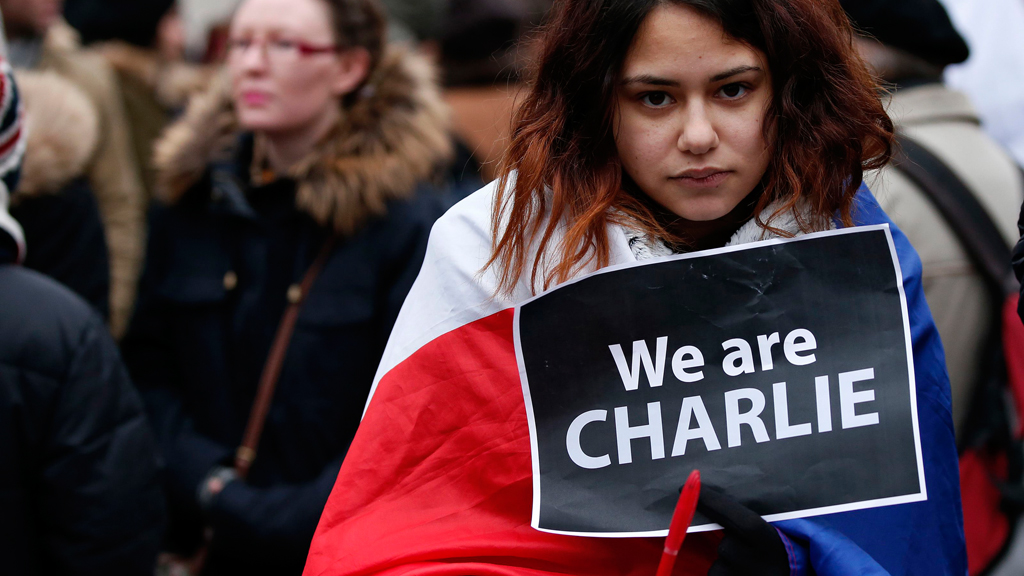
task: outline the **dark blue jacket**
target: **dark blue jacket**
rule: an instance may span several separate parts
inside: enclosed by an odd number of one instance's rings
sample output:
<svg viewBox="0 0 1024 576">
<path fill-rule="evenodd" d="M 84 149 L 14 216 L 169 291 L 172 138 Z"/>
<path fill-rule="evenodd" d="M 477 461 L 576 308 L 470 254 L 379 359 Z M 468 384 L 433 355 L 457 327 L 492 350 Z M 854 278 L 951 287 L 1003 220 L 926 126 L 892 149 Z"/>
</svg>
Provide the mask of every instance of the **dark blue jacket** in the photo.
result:
<svg viewBox="0 0 1024 576">
<path fill-rule="evenodd" d="M 172 513 L 170 548 L 188 554 L 199 542 L 203 522 L 213 525 L 215 536 L 208 565 L 213 573 L 287 574 L 300 572 L 308 546 L 350 441 L 358 425 L 375 370 L 396 315 L 420 267 L 430 228 L 451 202 L 447 194 L 423 185 L 408 199 L 388 202 L 386 216 L 370 218 L 356 233 L 341 237 L 302 306 L 249 480 L 230 483 L 204 514 L 197 502 L 197 489 L 213 466 L 229 465 L 247 422 L 263 366 L 286 303 L 287 288 L 299 282 L 328 237 L 328 231 L 296 205 L 296 182 L 284 178 L 260 187 L 247 182 L 253 139 L 244 137 L 235 161 L 216 165 L 173 206 L 156 209 L 152 215 L 148 254 L 135 316 L 122 346 L 130 369 L 145 398 L 167 465 L 167 486 Z"/>
</svg>

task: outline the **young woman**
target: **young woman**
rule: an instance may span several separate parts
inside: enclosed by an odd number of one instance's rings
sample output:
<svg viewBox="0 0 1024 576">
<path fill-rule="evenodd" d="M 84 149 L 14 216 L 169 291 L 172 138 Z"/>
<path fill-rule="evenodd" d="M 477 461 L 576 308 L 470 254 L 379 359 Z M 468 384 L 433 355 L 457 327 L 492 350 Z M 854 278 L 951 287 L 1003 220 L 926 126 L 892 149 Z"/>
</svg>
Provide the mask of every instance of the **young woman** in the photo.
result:
<svg viewBox="0 0 1024 576">
<path fill-rule="evenodd" d="M 558 2 L 542 40 L 531 91 L 516 116 L 502 178 L 456 206 L 435 224 L 424 264 L 389 341 L 366 412 L 321 521 L 306 565 L 306 574 L 501 574 L 654 574 L 664 541 L 657 539 L 594 539 L 541 533 L 530 528 L 532 496 L 530 440 L 513 341 L 513 307 L 541 291 L 589 271 L 657 256 L 855 225 L 889 223 L 861 181 L 862 171 L 888 162 L 893 128 L 876 98 L 877 87 L 854 52 L 849 21 L 835 0 L 565 0 Z M 904 236 L 893 229 L 909 304 L 928 502 L 780 522 L 767 531 L 734 505 L 727 531 L 690 535 L 676 566 L 676 574 L 965 574 L 966 566 L 948 388 L 941 347 L 921 292 L 920 264 Z"/>
<path fill-rule="evenodd" d="M 164 206 L 153 217 L 148 258 L 137 311 L 123 348 L 133 378 L 143 393 L 162 449 L 171 514 L 168 540 L 174 552 L 191 555 L 203 538 L 204 524 L 214 529 L 205 573 L 294 574 L 300 572 L 313 531 L 356 427 L 391 326 L 421 264 L 430 227 L 447 206 L 446 196 L 426 184 L 450 153 L 446 110 L 424 59 L 384 45 L 384 20 L 374 0 L 245 0 L 233 18 L 226 70 L 227 79 L 193 102 L 183 119 L 169 130 L 157 148 Z M 300 306 L 248 479 L 239 479 L 231 468 L 286 309 Z M 315 261 L 322 266 L 308 291 L 301 287 Z"/>
</svg>

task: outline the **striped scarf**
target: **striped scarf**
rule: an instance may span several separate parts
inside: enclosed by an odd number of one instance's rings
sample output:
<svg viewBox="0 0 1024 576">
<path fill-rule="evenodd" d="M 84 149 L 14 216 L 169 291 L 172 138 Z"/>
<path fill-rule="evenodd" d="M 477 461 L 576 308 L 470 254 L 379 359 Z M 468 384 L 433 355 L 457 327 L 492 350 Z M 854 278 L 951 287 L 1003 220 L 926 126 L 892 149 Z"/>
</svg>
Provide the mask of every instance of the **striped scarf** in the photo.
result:
<svg viewBox="0 0 1024 576">
<path fill-rule="evenodd" d="M 25 150 L 26 142 L 23 126 L 23 112 L 12 74 L 12 69 L 6 60 L 0 58 L 0 230 L 11 236 L 18 247 L 19 260 L 23 259 L 25 254 L 24 236 L 20 226 L 9 214 L 7 209 L 12 191 L 16 188 L 20 174 L 21 165 Z"/>
</svg>

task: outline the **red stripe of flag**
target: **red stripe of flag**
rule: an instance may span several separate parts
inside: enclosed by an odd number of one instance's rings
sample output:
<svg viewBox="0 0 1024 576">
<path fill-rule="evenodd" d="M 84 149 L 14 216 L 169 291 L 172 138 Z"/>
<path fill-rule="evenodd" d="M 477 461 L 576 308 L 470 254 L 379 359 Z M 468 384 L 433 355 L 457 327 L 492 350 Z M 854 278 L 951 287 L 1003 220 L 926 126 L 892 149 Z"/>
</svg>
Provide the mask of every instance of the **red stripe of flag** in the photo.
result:
<svg viewBox="0 0 1024 576">
<path fill-rule="evenodd" d="M 553 575 L 569 574 L 653 576 L 660 557 L 665 539 L 598 539 L 547 534 L 531 528 L 532 472 L 528 426 L 513 342 L 513 310 L 506 310 L 456 329 L 430 342 L 383 377 L 344 463 L 333 492 L 320 521 L 305 568 L 305 576 L 356 574 L 414 574 L 418 575 L 513 574 Z M 720 539 L 719 533 L 692 534 L 680 554 L 676 574 L 706 574 Z"/>
</svg>

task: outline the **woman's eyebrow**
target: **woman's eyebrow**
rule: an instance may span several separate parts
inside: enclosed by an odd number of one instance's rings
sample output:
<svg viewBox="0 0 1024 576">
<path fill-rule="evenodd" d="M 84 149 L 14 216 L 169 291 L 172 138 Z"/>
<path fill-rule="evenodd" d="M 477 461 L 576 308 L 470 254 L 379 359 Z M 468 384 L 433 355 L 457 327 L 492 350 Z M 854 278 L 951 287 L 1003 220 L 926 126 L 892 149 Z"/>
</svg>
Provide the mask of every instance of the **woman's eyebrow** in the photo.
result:
<svg viewBox="0 0 1024 576">
<path fill-rule="evenodd" d="M 621 83 L 623 85 L 639 84 L 659 86 L 679 87 L 680 83 L 676 81 L 647 74 L 643 74 L 623 79 Z"/>
<path fill-rule="evenodd" d="M 621 83 L 623 86 L 637 84 L 672 87 L 678 87 L 681 85 L 678 81 L 652 75 L 648 74 L 641 74 L 623 79 Z M 763 72 L 762 68 L 757 66 L 743 65 L 728 70 L 714 76 L 709 80 L 712 82 L 718 82 L 743 73 L 750 72 Z"/>
<path fill-rule="evenodd" d="M 746 72 L 762 72 L 762 68 L 755 66 L 746 65 L 742 66 L 739 66 L 716 75 L 711 78 L 711 82 L 718 82 Z"/>
</svg>

